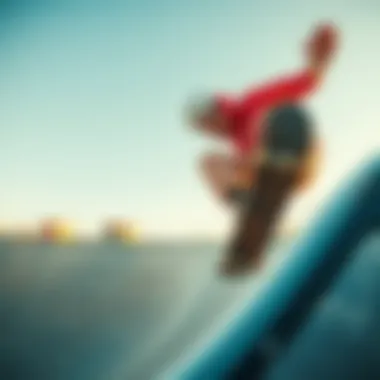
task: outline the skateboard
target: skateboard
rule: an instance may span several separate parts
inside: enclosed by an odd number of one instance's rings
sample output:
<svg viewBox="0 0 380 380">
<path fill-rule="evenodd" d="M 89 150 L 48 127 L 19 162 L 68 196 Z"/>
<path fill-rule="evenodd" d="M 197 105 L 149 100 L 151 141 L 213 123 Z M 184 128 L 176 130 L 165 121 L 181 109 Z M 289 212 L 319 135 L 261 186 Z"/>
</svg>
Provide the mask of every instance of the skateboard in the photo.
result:
<svg viewBox="0 0 380 380">
<path fill-rule="evenodd" d="M 304 108 L 296 105 L 288 105 L 272 110 L 265 122 L 262 140 L 263 152 L 259 158 L 255 185 L 248 192 L 246 201 L 240 212 L 231 240 L 228 245 L 221 267 L 222 275 L 239 275 L 259 269 L 265 256 L 265 251 L 272 238 L 279 219 L 293 193 L 299 179 L 299 172 L 302 164 L 305 160 L 315 138 L 311 118 Z"/>
</svg>

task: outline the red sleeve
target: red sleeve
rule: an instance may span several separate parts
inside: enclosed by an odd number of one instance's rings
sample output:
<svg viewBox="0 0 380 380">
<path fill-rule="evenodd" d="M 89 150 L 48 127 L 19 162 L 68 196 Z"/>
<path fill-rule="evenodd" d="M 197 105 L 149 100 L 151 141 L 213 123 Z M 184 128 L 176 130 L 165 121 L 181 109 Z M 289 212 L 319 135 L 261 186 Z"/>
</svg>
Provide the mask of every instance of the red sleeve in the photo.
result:
<svg viewBox="0 0 380 380">
<path fill-rule="evenodd" d="M 252 108 L 261 107 L 272 106 L 289 102 L 293 102 L 301 100 L 315 90 L 318 81 L 312 71 L 303 71 L 302 72 L 281 78 L 258 87 L 248 92 L 242 99 L 242 107 L 248 110 Z"/>
</svg>

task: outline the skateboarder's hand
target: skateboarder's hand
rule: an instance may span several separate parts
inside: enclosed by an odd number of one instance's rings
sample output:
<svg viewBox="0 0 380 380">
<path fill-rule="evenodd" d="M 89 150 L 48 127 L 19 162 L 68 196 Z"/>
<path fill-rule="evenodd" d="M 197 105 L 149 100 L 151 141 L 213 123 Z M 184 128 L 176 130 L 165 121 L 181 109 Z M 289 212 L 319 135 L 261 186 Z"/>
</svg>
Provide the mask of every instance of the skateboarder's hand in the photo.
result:
<svg viewBox="0 0 380 380">
<path fill-rule="evenodd" d="M 336 27 L 332 24 L 320 24 L 314 31 L 307 42 L 306 48 L 307 58 L 312 68 L 317 71 L 324 71 L 324 70 L 334 57 L 338 47 L 338 31 Z"/>
</svg>

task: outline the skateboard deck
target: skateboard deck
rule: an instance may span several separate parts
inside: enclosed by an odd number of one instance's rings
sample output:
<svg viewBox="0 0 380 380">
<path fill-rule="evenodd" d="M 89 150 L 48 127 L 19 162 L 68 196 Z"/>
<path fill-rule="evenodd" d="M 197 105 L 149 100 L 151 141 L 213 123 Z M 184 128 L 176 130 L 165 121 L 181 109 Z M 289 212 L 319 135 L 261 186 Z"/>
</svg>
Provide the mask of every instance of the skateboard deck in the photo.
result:
<svg viewBox="0 0 380 380">
<path fill-rule="evenodd" d="M 299 180 L 299 170 L 314 140 L 312 124 L 308 115 L 303 108 L 291 105 L 276 109 L 268 116 L 265 126 L 263 140 L 264 153 L 259 161 L 255 185 L 249 192 L 246 203 L 240 212 L 231 241 L 229 243 L 220 272 L 226 275 L 237 275 L 252 271 L 260 268 L 267 247 L 271 240 L 279 218 L 284 210 Z"/>
</svg>

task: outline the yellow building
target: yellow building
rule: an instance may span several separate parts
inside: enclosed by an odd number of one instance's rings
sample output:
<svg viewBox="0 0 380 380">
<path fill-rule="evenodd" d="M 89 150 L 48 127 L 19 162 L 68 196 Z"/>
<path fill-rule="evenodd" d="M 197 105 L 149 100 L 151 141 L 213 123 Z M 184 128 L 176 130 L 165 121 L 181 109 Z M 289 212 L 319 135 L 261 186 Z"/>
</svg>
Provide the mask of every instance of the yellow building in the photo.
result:
<svg viewBox="0 0 380 380">
<path fill-rule="evenodd" d="M 130 221 L 126 220 L 115 219 L 107 222 L 105 226 L 103 235 L 106 240 L 123 242 L 126 243 L 135 243 L 139 241 L 140 237 L 140 233 L 136 225 Z"/>
<path fill-rule="evenodd" d="M 74 240 L 74 228 L 70 222 L 61 218 L 50 218 L 42 221 L 40 225 L 39 236 L 41 241 L 47 242 L 62 243 L 66 243 L 70 242 Z"/>
</svg>

